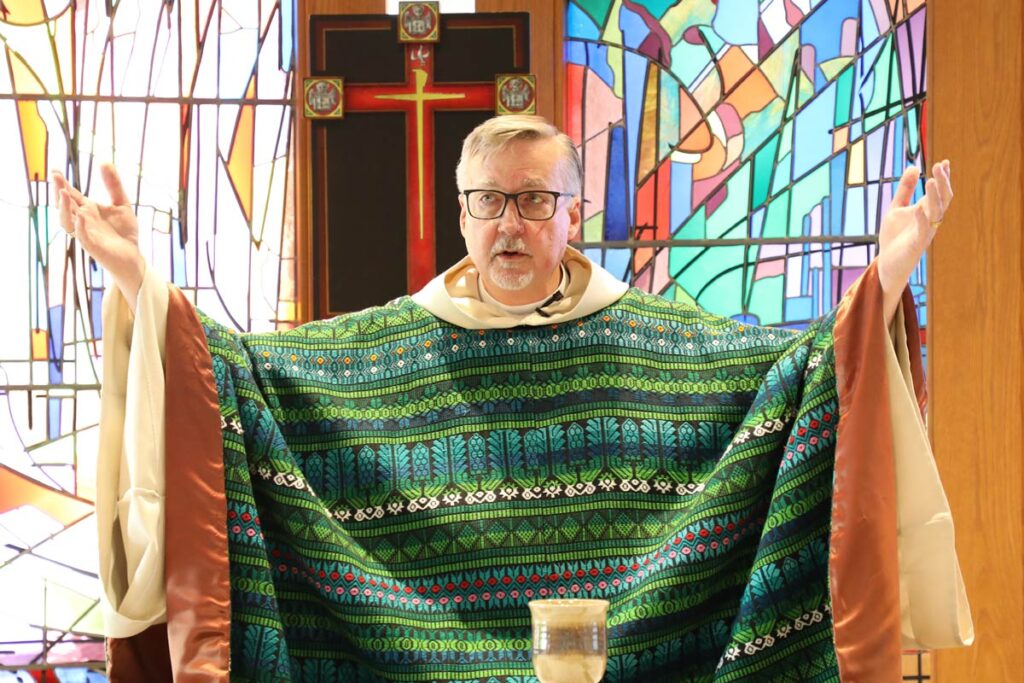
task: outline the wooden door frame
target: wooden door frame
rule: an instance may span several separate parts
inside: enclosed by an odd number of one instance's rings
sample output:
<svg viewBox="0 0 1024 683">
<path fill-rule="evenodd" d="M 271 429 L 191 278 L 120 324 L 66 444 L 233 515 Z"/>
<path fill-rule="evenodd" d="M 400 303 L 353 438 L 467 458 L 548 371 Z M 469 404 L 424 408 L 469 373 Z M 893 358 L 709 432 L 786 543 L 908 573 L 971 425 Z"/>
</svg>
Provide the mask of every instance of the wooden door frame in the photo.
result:
<svg viewBox="0 0 1024 683">
<path fill-rule="evenodd" d="M 312 180 L 308 161 L 311 141 L 311 124 L 303 115 L 302 80 L 309 75 L 309 16 L 320 14 L 384 14 L 385 0 L 297 0 L 297 14 L 298 34 L 296 42 L 296 63 L 293 98 L 295 117 L 294 127 L 295 179 L 296 317 L 299 323 L 312 320 L 313 299 Z M 537 99 L 539 113 L 561 128 L 563 113 L 564 70 L 562 65 L 565 0 L 476 0 L 477 12 L 508 12 L 529 10 L 542 21 L 531 22 L 530 53 L 531 72 L 541 75 L 552 69 L 554 79 L 538 78 Z"/>
</svg>

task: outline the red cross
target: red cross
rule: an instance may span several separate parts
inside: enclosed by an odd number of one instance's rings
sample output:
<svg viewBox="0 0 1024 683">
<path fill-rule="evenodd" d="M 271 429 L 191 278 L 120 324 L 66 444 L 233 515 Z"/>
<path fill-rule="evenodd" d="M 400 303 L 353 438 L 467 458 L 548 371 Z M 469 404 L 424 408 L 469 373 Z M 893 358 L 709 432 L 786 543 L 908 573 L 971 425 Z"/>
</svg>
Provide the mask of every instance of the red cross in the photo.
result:
<svg viewBox="0 0 1024 683">
<path fill-rule="evenodd" d="M 406 115 L 406 154 L 408 185 L 407 217 L 408 247 L 407 281 L 410 293 L 418 290 L 434 277 L 436 255 L 434 213 L 434 112 L 438 110 L 494 110 L 494 83 L 454 83 L 434 84 L 433 79 L 433 50 L 430 44 L 407 44 L 406 49 L 406 83 L 398 85 L 344 85 L 344 111 L 349 112 L 376 111 L 404 111 Z"/>
</svg>

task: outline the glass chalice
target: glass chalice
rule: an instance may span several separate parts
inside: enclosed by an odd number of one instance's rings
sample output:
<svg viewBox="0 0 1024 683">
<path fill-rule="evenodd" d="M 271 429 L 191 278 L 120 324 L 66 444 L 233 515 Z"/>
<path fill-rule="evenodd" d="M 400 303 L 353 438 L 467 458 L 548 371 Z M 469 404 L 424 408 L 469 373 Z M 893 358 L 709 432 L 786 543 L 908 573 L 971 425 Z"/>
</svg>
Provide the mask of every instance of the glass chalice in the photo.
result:
<svg viewBox="0 0 1024 683">
<path fill-rule="evenodd" d="M 604 600 L 574 599 L 548 599 L 529 601 L 532 624 L 532 660 L 536 675 L 542 683 L 599 683 L 605 671 L 607 657 L 606 638 L 606 626 L 609 603 Z"/>
</svg>

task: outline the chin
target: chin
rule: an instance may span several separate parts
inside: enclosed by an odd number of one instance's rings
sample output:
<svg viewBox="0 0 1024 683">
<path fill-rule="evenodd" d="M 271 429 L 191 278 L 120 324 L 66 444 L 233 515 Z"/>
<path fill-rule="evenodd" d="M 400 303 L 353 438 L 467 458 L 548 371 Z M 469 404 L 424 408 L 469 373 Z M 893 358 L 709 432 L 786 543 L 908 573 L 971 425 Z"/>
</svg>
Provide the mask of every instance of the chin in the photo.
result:
<svg viewBox="0 0 1024 683">
<path fill-rule="evenodd" d="M 487 273 L 489 281 L 496 287 L 507 292 L 518 292 L 523 290 L 530 286 L 534 280 L 534 272 L 530 271 L 500 271 L 496 268 Z"/>
</svg>

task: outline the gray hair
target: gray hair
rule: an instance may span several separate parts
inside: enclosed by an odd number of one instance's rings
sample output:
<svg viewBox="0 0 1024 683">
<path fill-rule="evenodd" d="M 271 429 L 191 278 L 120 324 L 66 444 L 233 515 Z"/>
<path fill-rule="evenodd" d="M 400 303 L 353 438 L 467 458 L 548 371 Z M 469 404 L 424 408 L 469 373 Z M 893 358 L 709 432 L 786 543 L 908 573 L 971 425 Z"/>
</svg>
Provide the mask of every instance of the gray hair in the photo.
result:
<svg viewBox="0 0 1024 683">
<path fill-rule="evenodd" d="M 466 188 L 466 167 L 470 159 L 485 159 L 516 141 L 526 141 L 555 139 L 561 148 L 561 170 L 566 186 L 564 190 L 577 196 L 581 195 L 583 170 L 581 161 L 572 139 L 542 117 L 531 115 L 506 115 L 491 118 L 476 127 L 465 139 L 456 171 L 457 186 L 460 191 Z"/>
</svg>

